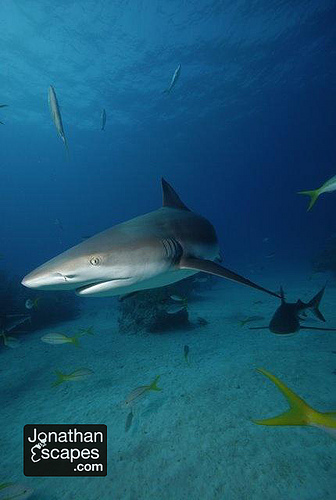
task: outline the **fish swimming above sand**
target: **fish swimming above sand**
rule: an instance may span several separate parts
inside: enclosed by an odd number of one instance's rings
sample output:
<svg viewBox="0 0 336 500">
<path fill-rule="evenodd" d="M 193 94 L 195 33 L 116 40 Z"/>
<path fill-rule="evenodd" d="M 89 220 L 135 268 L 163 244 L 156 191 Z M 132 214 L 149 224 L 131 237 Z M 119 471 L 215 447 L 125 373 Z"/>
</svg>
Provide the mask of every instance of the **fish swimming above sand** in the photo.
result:
<svg viewBox="0 0 336 500">
<path fill-rule="evenodd" d="M 172 90 L 176 84 L 179 78 L 181 71 L 181 64 L 179 64 L 174 73 L 170 84 L 168 88 L 167 89 L 162 92 L 168 94 L 172 91 Z"/>
<path fill-rule="evenodd" d="M 128 413 L 125 424 L 125 432 L 128 432 L 132 424 L 134 415 L 133 410 L 132 408 L 131 411 Z"/>
<path fill-rule="evenodd" d="M 306 195 L 310 197 L 310 202 L 307 211 L 311 210 L 317 199 L 321 194 L 336 191 L 336 175 L 335 175 L 323 184 L 320 188 L 313 190 L 304 191 L 300 191 L 298 194 Z"/>
<path fill-rule="evenodd" d="M 0 108 L 6 107 L 9 105 L 3 104 L 2 105 L 1 103 Z M 4 123 L 0 121 L 0 124 L 3 124 L 4 126 Z"/>
<path fill-rule="evenodd" d="M 173 305 L 169 305 L 165 310 L 166 313 L 169 314 L 176 314 L 188 308 L 186 307 L 188 306 L 181 304 L 171 304 Z"/>
<path fill-rule="evenodd" d="M 5 483 L 0 483 L 0 500 L 27 500 L 34 494 L 34 490 L 22 484 L 11 482 Z"/>
<path fill-rule="evenodd" d="M 60 109 L 54 88 L 53 86 L 49 86 L 48 93 L 48 100 L 51 113 L 53 121 L 59 136 L 62 140 L 66 149 L 67 155 L 69 154 L 68 146 L 64 131 Z"/>
<path fill-rule="evenodd" d="M 56 371 L 57 380 L 52 384 L 52 387 L 55 387 L 65 382 L 70 382 L 68 381 L 74 382 L 81 381 L 87 378 L 94 373 L 93 372 L 93 371 L 89 369 L 85 368 L 81 368 L 74 371 L 69 374 L 64 374 L 64 373 L 60 371 Z"/>
<path fill-rule="evenodd" d="M 144 396 L 148 393 L 152 391 L 161 391 L 162 389 L 157 386 L 157 383 L 160 377 L 161 376 L 156 376 L 152 383 L 148 385 L 138 387 L 133 390 L 125 400 L 125 404 L 128 405 L 132 404 Z"/>
<path fill-rule="evenodd" d="M 307 330 L 336 331 L 336 328 L 327 328 L 313 327 L 300 324 L 305 318 L 307 312 L 311 312 L 321 321 L 325 322 L 325 318 L 319 310 L 319 306 L 325 291 L 325 285 L 308 303 L 304 303 L 300 299 L 294 303 L 286 303 L 283 290 L 281 287 L 281 304 L 274 314 L 268 326 L 252 327 L 248 328 L 251 330 L 268 329 L 273 333 L 280 335 L 288 335 L 293 334 L 303 329 Z"/>
<path fill-rule="evenodd" d="M 276 417 L 260 420 L 253 420 L 253 422 L 259 425 L 278 426 L 311 426 L 316 427 L 325 431 L 336 439 L 336 410 L 331 412 L 319 412 L 311 407 L 290 389 L 279 379 L 267 371 L 258 367 L 257 371 L 261 373 L 271 380 L 278 388 L 288 401 L 290 408 L 289 410 Z"/>
<path fill-rule="evenodd" d="M 103 131 L 105 130 L 106 118 L 106 112 L 104 108 L 101 113 L 101 130 Z"/>
<path fill-rule="evenodd" d="M 53 345 L 72 344 L 76 346 L 77 348 L 80 344 L 79 343 L 79 338 L 85 333 L 80 333 L 76 334 L 73 336 L 68 336 L 64 334 L 60 333 L 49 333 L 40 338 L 45 343 Z"/>
<path fill-rule="evenodd" d="M 190 366 L 189 355 L 190 349 L 188 345 L 185 345 L 184 348 L 184 357 L 186 362 L 188 366 Z"/>
<path fill-rule="evenodd" d="M 207 219 L 189 210 L 169 184 L 162 178 L 163 206 L 159 209 L 115 226 L 86 240 L 64 252 L 39 267 L 23 278 L 22 284 L 29 288 L 44 290 L 75 290 L 79 296 L 106 296 L 123 295 L 142 290 L 160 287 L 179 281 L 200 271 L 241 283 L 276 297 L 281 296 L 253 282 L 214 262 L 220 254 L 219 245 L 214 227 Z"/>
</svg>

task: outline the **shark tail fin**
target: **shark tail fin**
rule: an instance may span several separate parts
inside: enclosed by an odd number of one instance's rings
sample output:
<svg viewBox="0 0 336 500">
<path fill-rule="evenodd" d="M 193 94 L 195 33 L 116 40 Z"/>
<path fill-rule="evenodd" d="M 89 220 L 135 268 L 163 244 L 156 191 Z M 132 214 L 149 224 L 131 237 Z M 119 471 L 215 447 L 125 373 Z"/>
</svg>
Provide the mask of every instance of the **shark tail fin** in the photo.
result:
<svg viewBox="0 0 336 500">
<path fill-rule="evenodd" d="M 261 425 L 280 426 L 292 425 L 295 426 L 303 426 L 312 424 L 319 421 L 318 416 L 321 414 L 312 408 L 302 399 L 286 386 L 283 382 L 273 375 L 262 368 L 258 368 L 257 371 L 263 374 L 273 382 L 285 397 L 290 405 L 290 409 L 276 417 L 260 420 L 252 420 L 257 424 Z"/>
<path fill-rule="evenodd" d="M 310 202 L 307 211 L 310 211 L 320 194 L 320 190 L 318 189 L 314 190 L 304 191 L 298 192 L 298 194 L 306 195 L 310 197 Z"/>
<path fill-rule="evenodd" d="M 149 386 L 148 390 L 151 391 L 161 391 L 162 389 L 157 386 L 157 383 L 160 377 L 160 375 L 158 376 L 156 376 L 154 380 Z"/>
<path fill-rule="evenodd" d="M 326 321 L 322 313 L 320 312 L 319 307 L 321 301 L 324 294 L 325 289 L 326 285 L 324 285 L 324 287 L 309 301 L 308 306 L 316 317 L 322 321 L 324 322 Z"/>
</svg>

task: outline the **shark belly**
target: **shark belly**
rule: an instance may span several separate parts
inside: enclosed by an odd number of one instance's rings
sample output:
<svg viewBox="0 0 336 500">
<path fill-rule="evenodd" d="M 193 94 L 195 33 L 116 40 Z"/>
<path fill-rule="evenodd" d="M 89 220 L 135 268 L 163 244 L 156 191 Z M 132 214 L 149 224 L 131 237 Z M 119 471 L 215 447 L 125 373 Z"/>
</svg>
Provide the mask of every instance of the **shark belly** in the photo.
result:
<svg viewBox="0 0 336 500">
<path fill-rule="evenodd" d="M 198 273 L 198 271 L 186 270 L 180 270 L 178 269 L 170 271 L 130 284 L 125 283 L 118 286 L 114 288 L 111 288 L 105 291 L 91 291 L 91 293 L 89 289 L 86 293 L 76 293 L 79 295 L 102 297 L 116 296 L 122 294 L 126 294 L 149 289 L 163 287 L 174 283 Z"/>
</svg>

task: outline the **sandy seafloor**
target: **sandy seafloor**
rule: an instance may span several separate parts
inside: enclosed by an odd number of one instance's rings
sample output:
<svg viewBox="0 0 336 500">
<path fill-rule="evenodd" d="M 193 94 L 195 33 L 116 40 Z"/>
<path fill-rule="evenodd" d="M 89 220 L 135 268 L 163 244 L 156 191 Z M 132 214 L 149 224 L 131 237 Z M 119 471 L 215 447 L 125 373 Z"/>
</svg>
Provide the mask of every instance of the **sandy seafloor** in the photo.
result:
<svg viewBox="0 0 336 500">
<path fill-rule="evenodd" d="M 162 334 L 125 335 L 118 332 L 116 300 L 86 302 L 81 315 L 77 320 L 22 336 L 20 348 L 0 350 L 0 396 L 1 404 L 0 479 L 24 483 L 36 491 L 31 498 L 38 500 L 158 499 L 298 500 L 319 500 L 336 498 L 336 442 L 326 432 L 310 427 L 269 427 L 256 425 L 250 420 L 270 417 L 285 411 L 287 403 L 275 386 L 254 368 L 263 367 L 278 377 L 316 409 L 327 411 L 336 410 L 335 373 L 336 357 L 336 332 L 303 332 L 288 338 L 276 337 L 266 330 L 252 331 L 239 325 L 235 315 L 263 315 L 266 319 L 259 323 L 266 324 L 278 305 L 277 300 L 257 291 L 221 280 L 213 289 L 204 292 L 190 304 L 191 319 L 201 315 L 210 322 L 206 327 Z M 108 476 L 94 478 L 24 477 L 22 460 L 22 431 L 26 423 L 105 423 L 108 428 Z M 317 275 L 308 281 L 308 273 L 284 278 L 288 300 L 309 300 L 325 282 L 325 275 Z M 159 385 L 163 390 L 149 395 L 137 403 L 132 428 L 125 434 L 125 421 L 129 410 L 122 403 L 133 388 L 150 383 L 156 375 L 161 375 Z M 40 337 L 52 330 L 72 335 L 78 327 L 94 326 L 95 336 L 84 336 L 78 349 L 71 345 L 53 346 L 42 343 Z M 95 374 L 83 381 L 51 388 L 55 369 L 69 371 L 88 366 Z M 336 282 L 330 282 L 321 306 L 329 326 L 336 326 Z M 184 361 L 183 346 L 190 346 L 190 368 Z M 275 279 L 261 277 L 263 285 L 274 288 Z"/>
</svg>

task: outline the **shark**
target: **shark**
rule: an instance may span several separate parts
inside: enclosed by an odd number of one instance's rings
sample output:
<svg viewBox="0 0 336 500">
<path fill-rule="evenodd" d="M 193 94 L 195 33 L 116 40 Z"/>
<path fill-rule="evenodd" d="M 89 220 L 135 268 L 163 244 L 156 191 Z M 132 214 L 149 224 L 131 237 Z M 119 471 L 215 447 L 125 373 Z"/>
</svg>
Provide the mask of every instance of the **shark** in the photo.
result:
<svg viewBox="0 0 336 500">
<path fill-rule="evenodd" d="M 300 329 L 326 331 L 336 331 L 336 328 L 326 328 L 306 326 L 301 324 L 301 321 L 304 321 L 308 311 L 312 313 L 321 321 L 325 322 L 325 319 L 319 308 L 320 303 L 324 294 L 326 284 L 309 302 L 305 303 L 299 299 L 294 303 L 286 303 L 285 296 L 282 287 L 280 289 L 281 304 L 275 312 L 268 326 L 249 327 L 250 330 L 268 329 L 274 334 L 286 336 L 296 334 Z"/>
<path fill-rule="evenodd" d="M 176 192 L 166 180 L 162 179 L 163 204 L 159 209 L 126 221 L 89 238 L 48 261 L 24 277 L 21 284 L 27 287 L 42 290 L 74 290 L 77 295 L 101 297 L 132 294 L 138 291 L 165 286 L 179 281 L 200 272 L 207 273 L 225 278 L 248 286 L 279 298 L 278 294 L 259 285 L 219 264 L 221 254 L 215 229 L 207 219 L 191 211 L 182 201 Z"/>
</svg>

